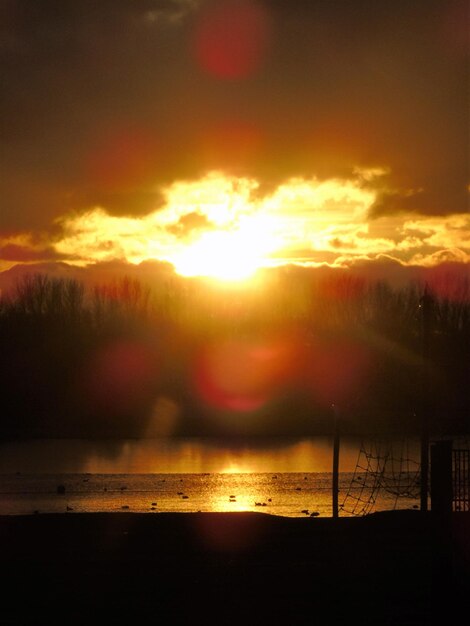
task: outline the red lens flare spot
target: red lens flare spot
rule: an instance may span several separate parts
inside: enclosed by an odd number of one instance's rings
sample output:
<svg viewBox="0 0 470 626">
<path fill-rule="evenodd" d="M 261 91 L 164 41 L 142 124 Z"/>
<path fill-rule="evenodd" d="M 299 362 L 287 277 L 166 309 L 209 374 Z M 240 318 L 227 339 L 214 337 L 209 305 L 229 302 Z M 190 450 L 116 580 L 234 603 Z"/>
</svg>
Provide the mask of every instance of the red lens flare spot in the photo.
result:
<svg viewBox="0 0 470 626">
<path fill-rule="evenodd" d="M 112 191 L 131 189 L 144 184 L 155 173 L 156 153 L 156 147 L 149 134 L 139 129 L 116 128 L 104 134 L 98 138 L 88 158 L 87 169 L 93 184 Z"/>
<path fill-rule="evenodd" d="M 203 15 L 196 28 L 193 44 L 195 57 L 200 67 L 213 76 L 223 79 L 235 79 L 244 78 L 256 72 L 261 66 L 265 59 L 270 37 L 271 27 L 269 16 L 261 6 L 253 2 L 242 0 L 216 3 Z"/>
<path fill-rule="evenodd" d="M 441 39 L 445 52 L 450 55 L 457 57 L 467 57 L 470 51 L 470 40 L 468 27 L 469 17 L 470 16 L 468 4 L 465 0 L 458 0 L 454 2 L 449 2 L 447 11 L 442 15 L 442 19 L 440 23 Z"/>
<path fill-rule="evenodd" d="M 466 267 L 463 271 L 459 266 L 451 268 L 449 266 L 437 267 L 428 269 L 424 274 L 422 282 L 426 285 L 429 291 L 429 295 L 433 298 L 448 300 L 452 302 L 464 302 L 468 300 L 470 291 L 470 287 L 468 281 L 464 280 L 468 277 L 468 271 Z"/>
<path fill-rule="evenodd" d="M 85 392 L 92 407 L 112 415 L 120 415 L 141 407 L 151 399 L 155 386 L 157 374 L 157 369 L 154 356 L 143 344 L 133 341 L 117 341 L 106 346 L 96 353 L 89 364 L 86 376 Z"/>
<path fill-rule="evenodd" d="M 257 344 L 247 341 L 237 341 L 233 340 L 210 346 L 203 350 L 196 360 L 194 379 L 196 390 L 202 401 L 213 408 L 243 413 L 252 412 L 263 407 L 279 390 L 279 386 L 288 379 L 290 366 L 284 346 L 273 343 Z"/>
<path fill-rule="evenodd" d="M 335 302 L 353 302 L 359 300 L 364 294 L 366 290 L 366 286 L 365 281 L 360 278 L 349 278 L 339 279 L 337 278 L 323 281 L 319 286 L 319 290 L 318 297 L 321 301 L 325 300 Z"/>
<path fill-rule="evenodd" d="M 263 146 L 263 134 L 259 129 L 248 123 L 233 121 L 208 128 L 200 138 L 199 143 L 202 157 L 212 168 L 216 169 L 221 163 L 231 167 L 242 167 L 252 162 L 256 162 L 260 157 Z"/>
<path fill-rule="evenodd" d="M 328 407 L 333 404 L 346 406 L 358 399 L 364 390 L 364 386 L 371 366 L 371 355 L 365 346 L 352 340 L 345 339 L 328 342 L 315 342 L 309 352 L 306 373 L 308 386 L 316 401 L 323 405 Z"/>
<path fill-rule="evenodd" d="M 201 549 L 223 553 L 233 553 L 240 554 L 249 549 L 256 543 L 262 530 L 258 521 L 248 516 L 240 516 L 236 518 L 225 516 L 221 517 L 218 513 L 212 515 L 208 514 L 196 518 L 197 530 L 197 538 Z"/>
</svg>

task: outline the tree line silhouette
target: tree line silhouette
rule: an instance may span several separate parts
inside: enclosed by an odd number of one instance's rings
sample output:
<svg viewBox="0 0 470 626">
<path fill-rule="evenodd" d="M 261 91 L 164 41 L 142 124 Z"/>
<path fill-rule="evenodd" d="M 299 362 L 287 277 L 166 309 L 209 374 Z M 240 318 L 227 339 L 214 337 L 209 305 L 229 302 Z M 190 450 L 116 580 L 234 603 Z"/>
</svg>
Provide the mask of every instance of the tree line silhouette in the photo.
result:
<svg viewBox="0 0 470 626">
<path fill-rule="evenodd" d="M 423 284 L 394 288 L 384 282 L 370 282 L 345 276 L 315 280 L 311 273 L 297 268 L 283 268 L 271 271 L 256 287 L 227 289 L 200 280 L 176 278 L 161 280 L 151 287 L 125 277 L 113 283 L 91 286 L 74 279 L 57 279 L 44 274 L 28 274 L 0 299 L 1 437 L 132 437 L 166 435 L 302 435 L 331 433 L 331 408 L 334 403 L 343 415 L 344 429 L 351 433 L 375 432 L 409 434 L 419 432 L 424 395 L 432 432 L 439 434 L 469 433 L 470 293 L 468 281 L 460 281 L 444 291 L 428 287 L 430 308 L 427 328 L 423 323 Z M 428 343 L 428 355 L 423 355 L 423 339 Z"/>
</svg>

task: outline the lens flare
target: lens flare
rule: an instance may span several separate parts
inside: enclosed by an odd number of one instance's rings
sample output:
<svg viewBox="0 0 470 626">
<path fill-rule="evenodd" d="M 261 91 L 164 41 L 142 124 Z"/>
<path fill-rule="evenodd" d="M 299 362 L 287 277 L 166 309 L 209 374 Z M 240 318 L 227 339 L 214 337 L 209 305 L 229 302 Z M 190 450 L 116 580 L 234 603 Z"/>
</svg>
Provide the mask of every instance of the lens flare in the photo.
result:
<svg viewBox="0 0 470 626">
<path fill-rule="evenodd" d="M 262 153 L 265 142 L 263 131 L 258 127 L 245 121 L 235 119 L 212 125 L 204 130 L 198 138 L 197 149 L 204 163 L 208 163 L 210 168 L 227 168 L 232 171 L 238 169 L 245 172 L 248 165 L 258 163 L 262 158 Z"/>
<path fill-rule="evenodd" d="M 364 345 L 351 339 L 341 339 L 331 341 L 317 341 L 310 347 L 306 372 L 307 384 L 315 400 L 328 408 L 333 404 L 346 407 L 359 398 L 364 389 L 364 385 L 371 367 L 371 355 Z"/>
<path fill-rule="evenodd" d="M 86 168 L 92 183 L 102 189 L 112 191 L 121 191 L 133 188 L 151 180 L 155 172 L 157 157 L 155 143 L 144 129 L 130 128 L 118 126 L 102 133 L 95 141 L 87 158 Z"/>
<path fill-rule="evenodd" d="M 195 57 L 200 67 L 208 73 L 220 79 L 240 79 L 251 75 L 259 69 L 265 59 L 270 37 L 270 21 L 267 12 L 258 4 L 241 0 L 237 2 L 231 1 L 214 4 L 202 17 L 196 28 L 193 44 Z"/>
<path fill-rule="evenodd" d="M 195 387 L 199 398 L 207 405 L 213 408 L 241 413 L 251 413 L 263 407 L 277 395 L 284 384 L 288 384 L 292 371 L 293 360 L 289 344 L 278 341 L 269 341 L 227 340 L 209 346 L 202 350 L 197 359 L 194 374 Z"/>
<path fill-rule="evenodd" d="M 151 402 L 157 378 L 157 366 L 154 353 L 139 341 L 121 340 L 109 344 L 97 351 L 88 364 L 84 382 L 83 391 L 91 408 L 101 410 L 110 415 L 124 415 L 139 409 L 144 405 Z"/>
</svg>

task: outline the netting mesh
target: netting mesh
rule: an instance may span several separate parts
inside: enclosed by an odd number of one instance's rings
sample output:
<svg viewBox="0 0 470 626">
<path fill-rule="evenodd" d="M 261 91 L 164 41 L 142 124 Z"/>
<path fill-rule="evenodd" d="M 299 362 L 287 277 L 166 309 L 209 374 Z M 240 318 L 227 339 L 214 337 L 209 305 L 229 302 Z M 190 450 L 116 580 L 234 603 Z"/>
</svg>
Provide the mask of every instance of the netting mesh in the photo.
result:
<svg viewBox="0 0 470 626">
<path fill-rule="evenodd" d="M 420 468 L 419 464 L 409 448 L 409 442 L 405 439 L 393 442 L 377 439 L 361 442 L 355 469 L 348 489 L 340 506 L 340 510 L 346 514 L 359 516 L 371 513 L 374 509 L 379 493 L 385 491 L 392 499 L 391 506 L 396 509 L 400 498 L 418 498 L 420 489 Z"/>
</svg>

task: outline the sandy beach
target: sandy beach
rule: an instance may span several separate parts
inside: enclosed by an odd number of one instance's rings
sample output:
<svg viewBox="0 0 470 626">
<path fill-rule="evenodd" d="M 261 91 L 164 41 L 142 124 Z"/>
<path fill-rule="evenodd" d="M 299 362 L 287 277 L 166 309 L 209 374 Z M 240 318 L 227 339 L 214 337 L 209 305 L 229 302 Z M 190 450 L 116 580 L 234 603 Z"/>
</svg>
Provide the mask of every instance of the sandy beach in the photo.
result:
<svg viewBox="0 0 470 626">
<path fill-rule="evenodd" d="M 404 624 L 450 623 L 452 612 L 469 601 L 466 595 L 470 579 L 470 517 L 466 514 L 455 515 L 450 528 L 442 525 L 430 514 L 404 511 L 370 515 L 366 518 L 322 519 L 283 518 L 260 513 L 148 514 L 121 513 L 6 516 L 0 518 L 2 593 L 1 624 L 99 623 L 220 624 Z"/>
</svg>

